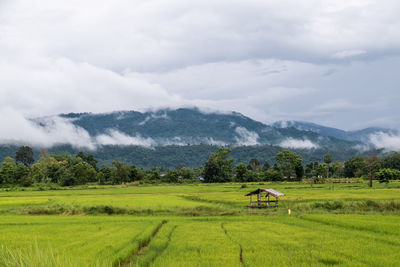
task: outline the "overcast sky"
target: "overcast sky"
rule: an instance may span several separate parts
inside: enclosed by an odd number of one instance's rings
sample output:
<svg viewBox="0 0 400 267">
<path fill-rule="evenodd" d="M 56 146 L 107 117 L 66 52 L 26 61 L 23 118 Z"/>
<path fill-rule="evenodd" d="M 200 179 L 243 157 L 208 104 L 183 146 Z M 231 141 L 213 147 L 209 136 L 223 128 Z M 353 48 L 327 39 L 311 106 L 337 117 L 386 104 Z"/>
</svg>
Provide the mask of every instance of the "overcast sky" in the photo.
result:
<svg viewBox="0 0 400 267">
<path fill-rule="evenodd" d="M 400 15 L 400 1 L 380 0 L 325 0 L 270 1 L 266 0 L 212 0 L 191 1 L 175 0 L 87 0 L 83 1 L 73 0 L 0 0 L 0 104 L 1 124 L 10 128 L 9 133 L 18 128 L 17 122 L 23 118 L 70 112 L 106 112 L 116 110 L 142 110 L 150 108 L 192 106 L 229 111 L 237 111 L 255 119 L 268 123 L 278 120 L 302 120 L 345 129 L 356 129 L 369 126 L 400 127 Z"/>
</svg>

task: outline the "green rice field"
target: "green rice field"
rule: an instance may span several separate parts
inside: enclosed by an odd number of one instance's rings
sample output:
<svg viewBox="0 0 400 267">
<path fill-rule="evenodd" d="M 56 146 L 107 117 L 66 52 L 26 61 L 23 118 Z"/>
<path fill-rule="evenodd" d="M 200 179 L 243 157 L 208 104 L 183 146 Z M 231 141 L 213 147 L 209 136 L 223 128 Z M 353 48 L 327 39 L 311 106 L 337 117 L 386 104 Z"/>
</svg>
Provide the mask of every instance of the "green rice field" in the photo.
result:
<svg viewBox="0 0 400 267">
<path fill-rule="evenodd" d="M 219 184 L 114 186 L 46 189 L 33 188 L 27 189 L 15 188 L 0 191 L 0 266 L 400 266 L 400 183 L 376 184 L 371 190 L 363 180 L 355 180 L 313 185 L 307 183 Z M 261 209 L 248 209 L 248 198 L 243 195 L 257 188 L 273 188 L 285 194 L 280 200 L 279 208 Z"/>
</svg>

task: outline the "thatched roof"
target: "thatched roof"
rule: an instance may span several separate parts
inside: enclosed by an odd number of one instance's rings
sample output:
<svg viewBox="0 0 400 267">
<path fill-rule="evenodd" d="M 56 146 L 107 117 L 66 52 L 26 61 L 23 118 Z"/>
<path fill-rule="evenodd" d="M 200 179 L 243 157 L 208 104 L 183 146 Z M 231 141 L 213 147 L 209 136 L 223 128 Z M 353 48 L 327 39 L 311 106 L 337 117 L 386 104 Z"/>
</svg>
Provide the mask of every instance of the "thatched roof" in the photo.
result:
<svg viewBox="0 0 400 267">
<path fill-rule="evenodd" d="M 276 198 L 278 198 L 280 196 L 284 196 L 284 194 L 273 189 L 270 189 L 260 188 L 247 194 L 244 196 L 248 196 L 263 193 L 261 192 L 265 192 L 268 193 Z"/>
</svg>

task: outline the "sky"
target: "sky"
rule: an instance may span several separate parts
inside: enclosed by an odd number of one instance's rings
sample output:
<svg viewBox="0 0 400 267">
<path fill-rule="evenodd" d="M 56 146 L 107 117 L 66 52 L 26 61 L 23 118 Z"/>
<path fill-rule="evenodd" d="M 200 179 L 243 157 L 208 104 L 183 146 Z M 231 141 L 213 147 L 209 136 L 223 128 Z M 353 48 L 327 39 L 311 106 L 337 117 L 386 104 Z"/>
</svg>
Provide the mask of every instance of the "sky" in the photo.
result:
<svg viewBox="0 0 400 267">
<path fill-rule="evenodd" d="M 400 74 L 400 2 L 395 0 L 325 0 L 305 0 L 287 1 L 245 0 L 192 1 L 174 0 L 88 0 L 84 1 L 34 0 L 0 0 L 0 123 L 7 126 L 0 130 L 0 137 L 5 140 L 23 129 L 24 119 L 71 112 L 108 112 L 118 110 L 139 110 L 196 106 L 206 109 L 238 112 L 265 123 L 281 120 L 300 120 L 350 130 L 373 126 L 400 128 Z"/>
</svg>

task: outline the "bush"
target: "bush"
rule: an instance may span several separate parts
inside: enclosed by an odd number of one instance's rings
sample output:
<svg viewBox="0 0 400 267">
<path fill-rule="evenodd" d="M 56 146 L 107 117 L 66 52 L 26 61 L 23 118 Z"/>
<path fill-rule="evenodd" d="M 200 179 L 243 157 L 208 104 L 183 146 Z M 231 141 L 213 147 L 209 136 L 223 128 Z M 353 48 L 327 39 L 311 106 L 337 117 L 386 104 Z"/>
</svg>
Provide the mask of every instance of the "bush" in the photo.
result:
<svg viewBox="0 0 400 267">
<path fill-rule="evenodd" d="M 325 183 L 325 180 L 323 178 L 315 177 L 312 179 L 312 183 L 315 184 L 321 184 Z"/>
<path fill-rule="evenodd" d="M 263 180 L 266 181 L 279 181 L 283 180 L 283 174 L 277 170 L 269 169 L 263 173 Z"/>
<path fill-rule="evenodd" d="M 314 208 L 320 208 L 325 209 L 329 211 L 333 210 L 342 209 L 344 207 L 344 203 L 341 201 L 336 200 L 334 201 L 326 201 L 321 203 L 321 202 L 314 203 Z"/>
<path fill-rule="evenodd" d="M 383 168 L 385 169 L 380 169 L 376 174 L 376 178 L 378 179 L 380 183 L 386 182 L 387 184 L 389 181 L 390 180 L 399 180 L 400 178 L 400 171 L 398 170 L 387 168 Z"/>
</svg>

